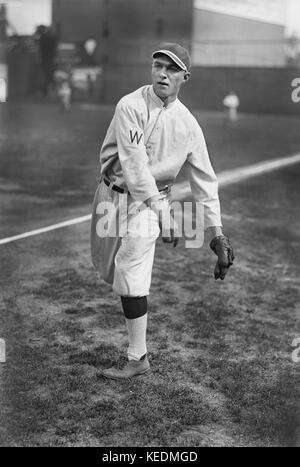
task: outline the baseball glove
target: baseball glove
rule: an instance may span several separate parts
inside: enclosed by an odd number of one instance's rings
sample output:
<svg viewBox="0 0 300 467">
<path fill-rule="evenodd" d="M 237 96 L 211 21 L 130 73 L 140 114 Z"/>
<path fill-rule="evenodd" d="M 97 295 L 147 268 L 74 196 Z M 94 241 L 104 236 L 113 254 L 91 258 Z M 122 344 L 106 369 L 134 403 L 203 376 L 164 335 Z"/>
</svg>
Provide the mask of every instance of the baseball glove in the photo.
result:
<svg viewBox="0 0 300 467">
<path fill-rule="evenodd" d="M 218 257 L 218 260 L 215 267 L 214 274 L 215 280 L 219 279 L 224 280 L 229 268 L 233 264 L 234 258 L 234 254 L 232 246 L 228 237 L 223 235 L 221 236 L 214 237 L 210 243 L 210 247 Z"/>
</svg>

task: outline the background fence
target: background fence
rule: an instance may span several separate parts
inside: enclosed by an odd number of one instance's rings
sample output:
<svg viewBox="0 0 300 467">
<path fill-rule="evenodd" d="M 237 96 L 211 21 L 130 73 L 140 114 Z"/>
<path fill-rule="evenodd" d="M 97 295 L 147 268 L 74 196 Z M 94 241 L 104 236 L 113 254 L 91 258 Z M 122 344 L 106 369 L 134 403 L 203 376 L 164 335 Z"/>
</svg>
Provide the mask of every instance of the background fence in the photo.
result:
<svg viewBox="0 0 300 467">
<path fill-rule="evenodd" d="M 193 67 L 190 81 L 183 86 L 180 99 L 189 107 L 210 110 L 223 110 L 222 100 L 229 91 L 234 90 L 240 98 L 240 111 L 255 113 L 279 113 L 300 115 L 300 104 L 296 104 L 292 101 L 291 96 L 293 89 L 291 85 L 293 79 L 300 76 L 300 68 L 294 68 L 215 67 Z M 106 64 L 103 75 L 101 102 L 109 104 L 114 104 L 125 94 L 130 92 L 141 86 L 150 82 L 151 76 L 150 64 L 127 65 L 129 64 Z"/>
</svg>

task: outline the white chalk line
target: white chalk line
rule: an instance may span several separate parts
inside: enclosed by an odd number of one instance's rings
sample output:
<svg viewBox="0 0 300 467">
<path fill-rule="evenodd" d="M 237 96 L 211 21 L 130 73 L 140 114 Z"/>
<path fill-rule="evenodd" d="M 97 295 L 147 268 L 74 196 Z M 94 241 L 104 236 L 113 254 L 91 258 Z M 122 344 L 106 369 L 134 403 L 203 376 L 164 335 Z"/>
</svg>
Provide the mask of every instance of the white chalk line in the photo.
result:
<svg viewBox="0 0 300 467">
<path fill-rule="evenodd" d="M 296 154 L 290 156 L 261 162 L 248 166 L 226 171 L 221 172 L 217 174 L 219 187 L 225 187 L 237 183 L 255 176 L 259 175 L 286 167 L 300 162 L 300 154 Z M 189 183 L 185 182 L 174 186 L 172 190 L 172 197 L 177 200 L 182 200 L 191 194 Z"/>
<path fill-rule="evenodd" d="M 91 219 L 91 214 L 69 220 L 34 230 L 10 237 L 0 239 L 0 245 L 16 241 L 22 239 L 37 235 L 55 230 L 61 228 L 85 222 Z"/>
<path fill-rule="evenodd" d="M 296 154 L 291 156 L 265 161 L 248 166 L 221 172 L 217 174 L 219 185 L 219 187 L 224 187 L 250 178 L 259 175 L 286 167 L 300 162 L 300 154 Z M 38 235 L 62 228 L 91 220 L 91 214 L 55 224 L 6 238 L 0 239 L 0 245 L 6 244 L 26 238 Z M 190 187 L 188 182 L 184 182 L 176 185 L 172 188 L 172 198 L 180 201 L 190 195 Z"/>
</svg>

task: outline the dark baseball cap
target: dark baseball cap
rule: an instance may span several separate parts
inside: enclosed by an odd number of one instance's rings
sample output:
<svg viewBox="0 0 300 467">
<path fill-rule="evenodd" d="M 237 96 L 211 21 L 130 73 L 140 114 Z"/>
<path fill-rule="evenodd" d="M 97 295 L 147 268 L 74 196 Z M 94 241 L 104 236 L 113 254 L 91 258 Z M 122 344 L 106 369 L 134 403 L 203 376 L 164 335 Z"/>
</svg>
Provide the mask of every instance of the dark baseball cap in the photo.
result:
<svg viewBox="0 0 300 467">
<path fill-rule="evenodd" d="M 174 61 L 181 69 L 185 71 L 189 71 L 191 67 L 191 59 L 189 53 L 185 48 L 180 45 L 176 43 L 164 43 L 159 46 L 159 49 L 155 51 L 152 55 L 153 58 L 160 54 L 166 55 Z"/>
</svg>

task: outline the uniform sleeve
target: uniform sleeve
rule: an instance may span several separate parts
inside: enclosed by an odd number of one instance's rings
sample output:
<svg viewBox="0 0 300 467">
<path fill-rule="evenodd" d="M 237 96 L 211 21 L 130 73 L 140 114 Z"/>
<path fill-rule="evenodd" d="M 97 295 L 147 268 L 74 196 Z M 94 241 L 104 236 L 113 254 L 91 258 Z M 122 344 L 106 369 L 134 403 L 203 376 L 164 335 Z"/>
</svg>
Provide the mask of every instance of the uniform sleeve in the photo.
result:
<svg viewBox="0 0 300 467">
<path fill-rule="evenodd" d="M 130 192 L 134 199 L 142 202 L 159 193 L 155 180 L 148 167 L 148 158 L 145 147 L 144 136 L 144 132 L 137 111 L 127 103 L 120 101 L 116 108 L 115 123 L 118 153 L 125 181 Z"/>
<path fill-rule="evenodd" d="M 196 202 L 200 202 L 204 209 L 204 228 L 206 229 L 212 226 L 222 226 L 220 207 L 218 192 L 218 183 L 217 178 L 210 161 L 204 136 L 202 131 L 196 120 L 195 120 L 192 127 L 191 146 L 187 159 L 188 163 L 188 172 L 191 189 Z"/>
</svg>

